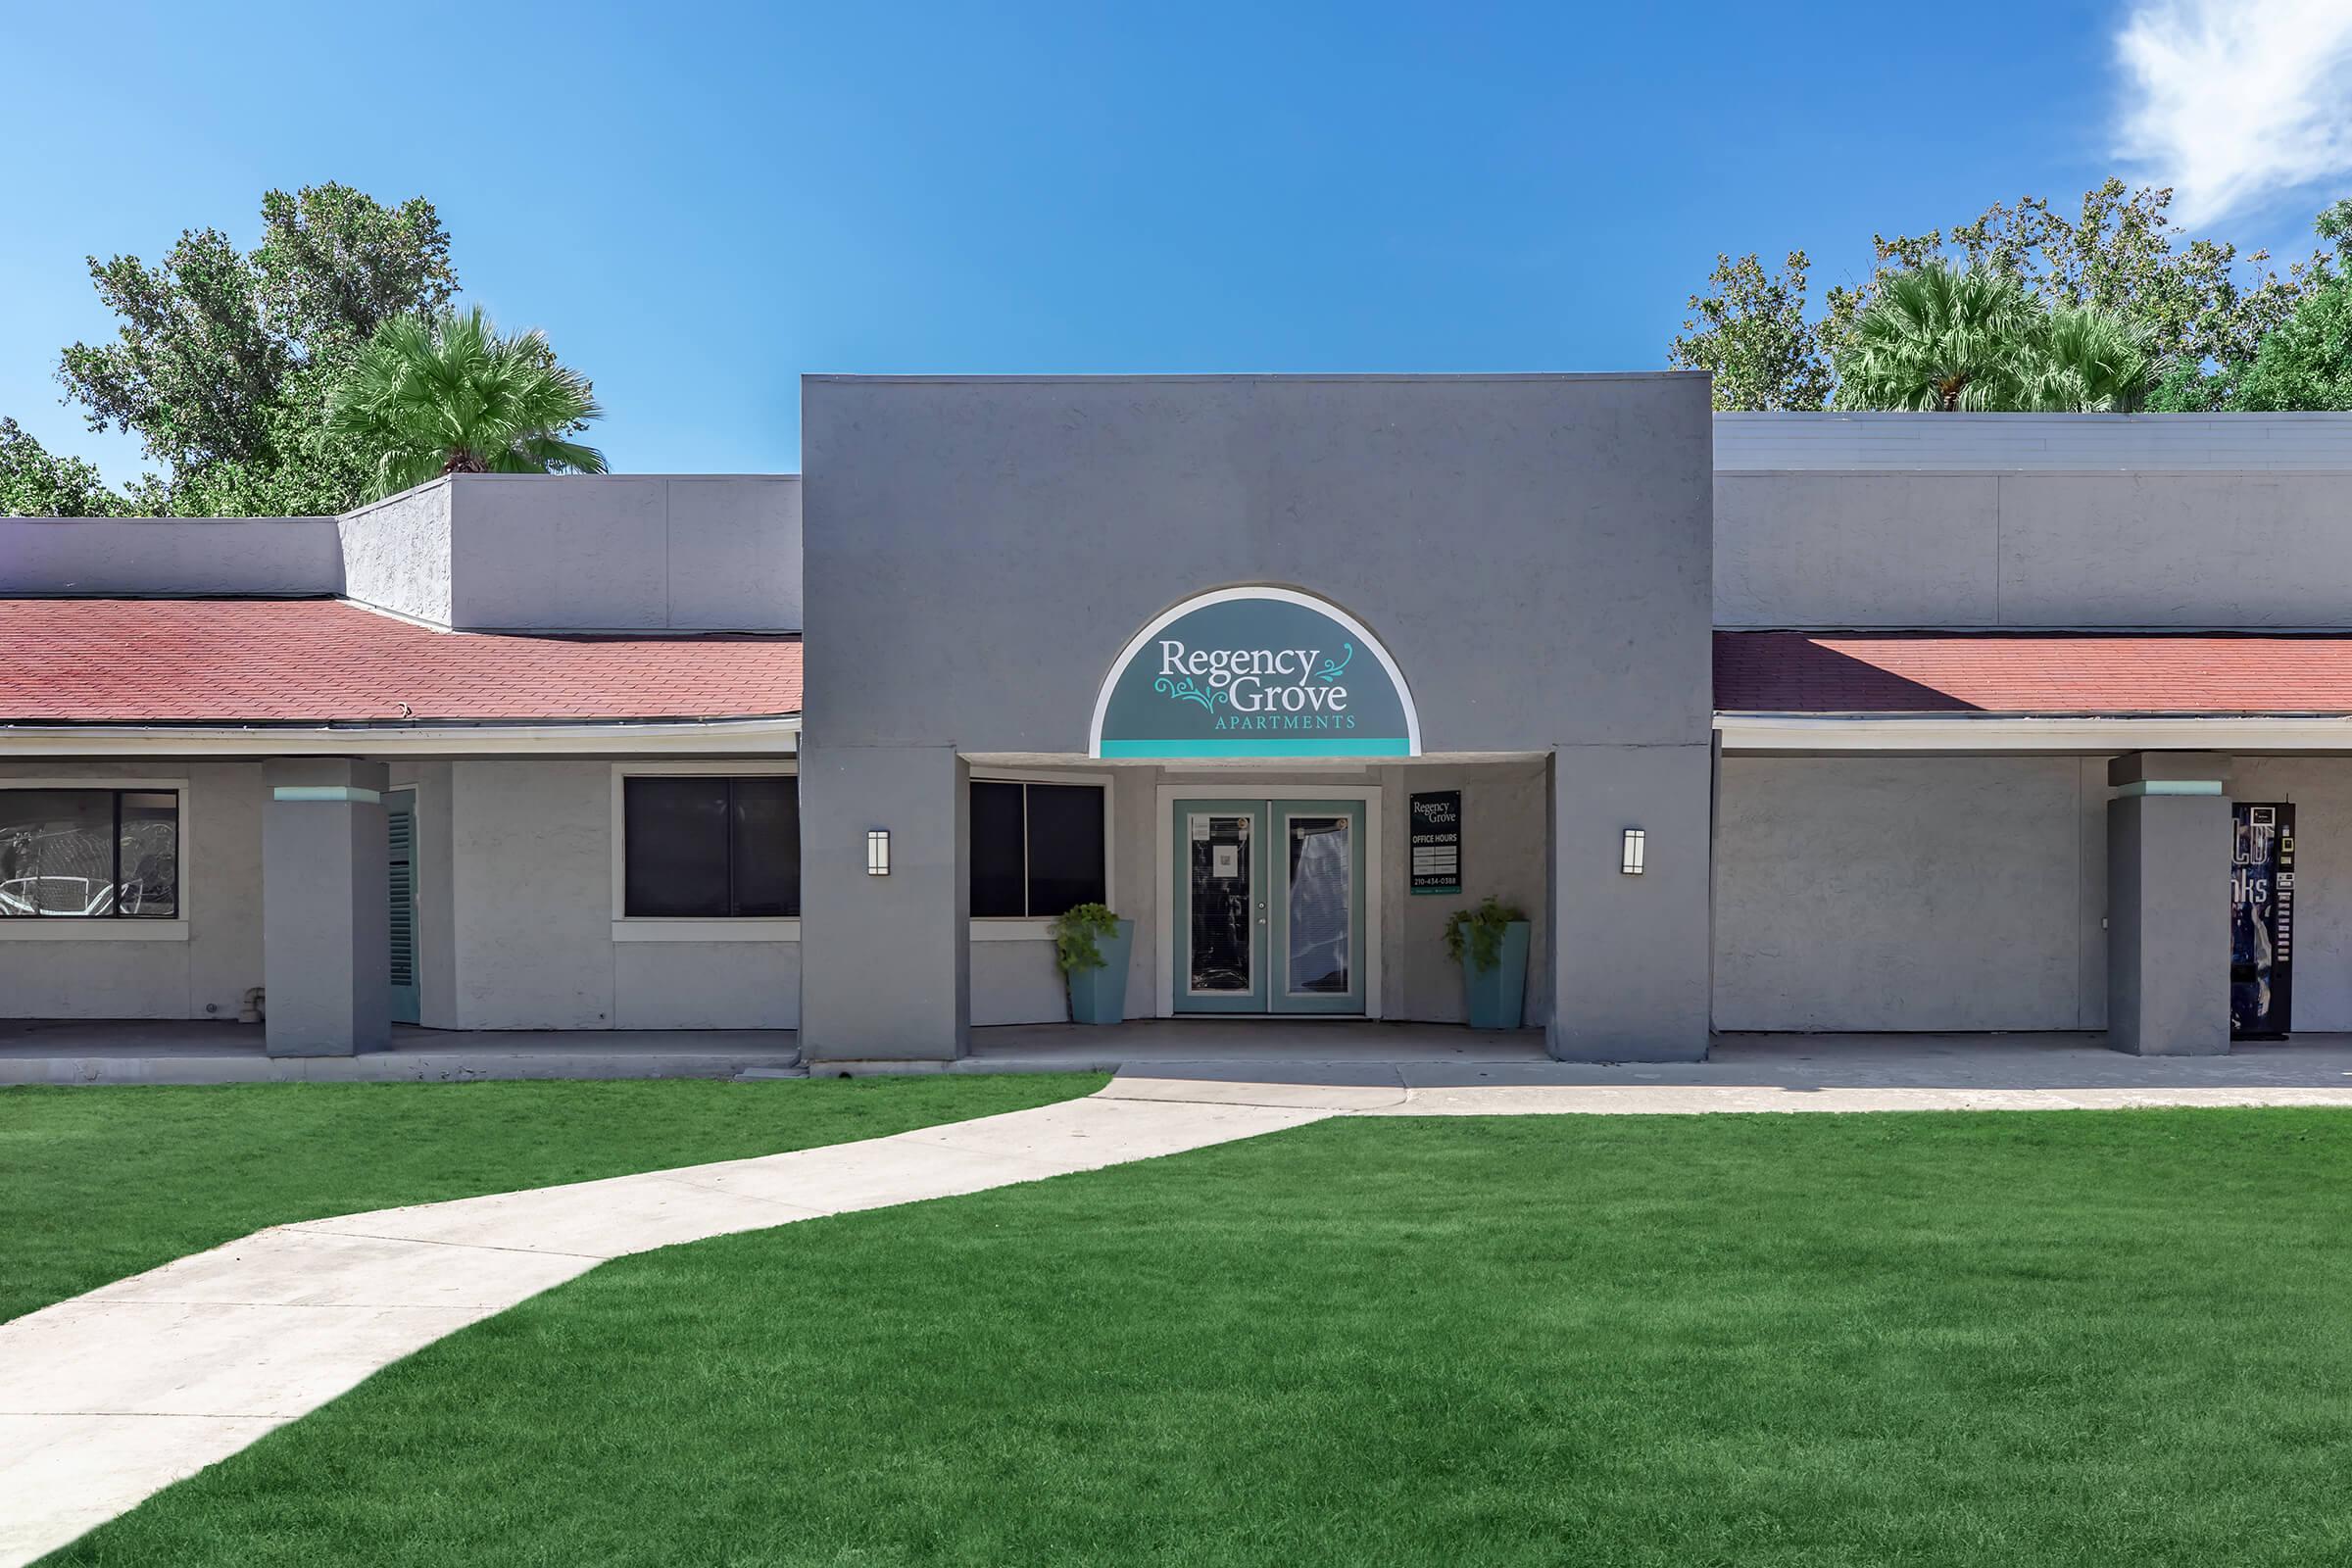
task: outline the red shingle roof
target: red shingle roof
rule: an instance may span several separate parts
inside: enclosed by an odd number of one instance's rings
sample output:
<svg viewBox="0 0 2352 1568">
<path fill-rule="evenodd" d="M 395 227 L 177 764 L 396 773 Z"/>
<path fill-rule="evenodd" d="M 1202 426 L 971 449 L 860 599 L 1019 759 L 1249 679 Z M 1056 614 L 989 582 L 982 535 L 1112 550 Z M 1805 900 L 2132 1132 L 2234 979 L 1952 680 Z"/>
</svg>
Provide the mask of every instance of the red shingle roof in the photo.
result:
<svg viewBox="0 0 2352 1568">
<path fill-rule="evenodd" d="M 334 601 L 0 599 L 0 722 L 158 722 L 177 724 L 362 720 L 573 720 L 743 717 L 798 713 L 802 704 L 802 648 L 798 636 L 572 636 L 442 632 Z"/>
<path fill-rule="evenodd" d="M 1721 711 L 1775 713 L 1987 713 L 2068 715 L 2177 714 L 2352 714 L 2352 637 L 2328 635 L 2115 635 L 2081 633 L 1882 633 L 1717 632 L 1714 643 L 1715 706 Z"/>
<path fill-rule="evenodd" d="M 231 723 L 393 720 L 535 721 L 744 717 L 796 714 L 802 710 L 802 645 L 798 636 L 583 636 L 440 632 L 332 600 L 0 600 L 0 722 Z M 2352 636 L 1716 632 L 1714 643 L 1715 707 L 1722 711 L 1787 713 L 2235 714 L 2352 713 Z"/>
</svg>

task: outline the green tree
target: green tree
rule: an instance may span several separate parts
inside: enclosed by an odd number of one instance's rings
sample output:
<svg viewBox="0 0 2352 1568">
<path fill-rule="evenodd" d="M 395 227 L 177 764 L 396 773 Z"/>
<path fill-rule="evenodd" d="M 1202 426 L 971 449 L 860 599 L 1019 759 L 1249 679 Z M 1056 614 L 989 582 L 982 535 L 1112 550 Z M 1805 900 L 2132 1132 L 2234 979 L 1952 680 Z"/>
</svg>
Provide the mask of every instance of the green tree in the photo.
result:
<svg viewBox="0 0 2352 1568">
<path fill-rule="evenodd" d="M 1821 410 L 1834 385 L 1820 328 L 1805 319 L 1810 260 L 1802 250 L 1788 253 L 1782 272 L 1768 272 L 1753 252 L 1737 259 L 1720 253 L 1705 293 L 1690 296 L 1683 336 L 1674 338 L 1668 360 L 1677 367 L 1712 371 L 1713 406 L 1720 410 Z"/>
<path fill-rule="evenodd" d="M 247 253 L 217 229 L 187 230 L 158 266 L 128 255 L 88 262 L 100 297 L 122 320 L 112 342 L 72 344 L 62 355 L 59 377 L 93 428 L 137 432 L 149 459 L 165 466 L 131 488 L 138 510 L 198 514 L 334 513 L 356 504 L 366 485 L 366 466 L 357 453 L 328 439 L 324 426 L 328 390 L 381 324 L 396 316 L 443 308 L 456 290 L 447 236 L 431 204 L 419 197 L 390 209 L 349 186 L 330 184 L 264 195 L 262 239 Z"/>
<path fill-rule="evenodd" d="M 2096 310 L 2145 330 L 2147 347 L 2171 375 L 2148 406 L 2173 407 L 2219 400 L 2199 379 L 2220 368 L 2248 364 L 2261 340 L 2352 262 L 2352 203 L 2338 203 L 2321 227 L 2333 246 L 2278 271 L 2268 252 L 2209 239 L 2189 239 L 2169 220 L 2170 190 L 2109 179 L 2087 192 L 2073 217 L 2034 197 L 1989 207 L 1972 221 L 1912 235 L 1873 235 L 1872 274 L 1860 282 L 1830 286 L 1810 328 L 1832 366 L 1883 278 L 1915 271 L 1934 260 L 2012 278 L 2054 310 L 2075 307 Z M 1767 298 L 1778 330 L 1700 337 L 1712 360 L 1691 357 L 1678 337 L 1669 361 L 1718 371 L 1718 407 L 1798 407 L 1765 400 L 1754 389 L 1772 387 L 1789 338 L 1788 323 L 1807 324 L 1801 277 L 1795 277 L 1794 311 Z M 1728 270 L 1720 260 L 1707 298 L 1740 299 L 1723 285 Z"/>
<path fill-rule="evenodd" d="M 449 472 L 606 472 L 601 451 L 566 438 L 602 414 L 588 380 L 557 363 L 542 334 L 535 331 L 512 337 L 499 334 L 480 308 L 390 319 L 378 329 L 330 399 L 328 432 L 367 459 L 369 497 L 382 497 Z"/>
<path fill-rule="evenodd" d="M 81 460 L 55 456 L 12 417 L 0 416 L 0 516 L 76 516 L 124 515 L 135 510 L 131 500 L 108 487 L 98 469 Z"/>
<path fill-rule="evenodd" d="M 2013 274 L 1978 265 L 1959 270 L 1939 258 L 1882 276 L 1838 349 L 1839 408 L 1935 412 L 2128 412 L 2142 407 L 2166 367 L 2152 329 L 2096 306 L 2047 305 Z"/>
<path fill-rule="evenodd" d="M 2180 366 L 2159 390 L 2151 406 L 2175 412 L 2308 412 L 2352 410 L 2352 201 L 2338 201 L 2320 215 L 2315 227 L 2336 252 L 2335 275 L 2302 298 L 2288 317 L 2268 330 L 2248 357 L 2211 365 Z"/>
<path fill-rule="evenodd" d="M 1979 268 L 1957 270 L 1937 259 L 1883 276 L 1837 350 L 1838 407 L 1848 409 L 1975 412 L 2015 410 L 2023 398 L 2039 308 L 2016 278 Z"/>
<path fill-rule="evenodd" d="M 2339 280 L 2305 300 L 2290 318 L 2265 337 L 2249 364 L 2225 377 L 2221 406 L 2231 412 L 2352 411 L 2352 279 Z"/>
<path fill-rule="evenodd" d="M 2021 409 L 2034 412 L 2126 413 L 2141 411 L 2171 365 L 2158 346 L 2158 332 L 2144 324 L 2100 307 L 2059 305 L 2041 313 L 2029 347 Z"/>
</svg>

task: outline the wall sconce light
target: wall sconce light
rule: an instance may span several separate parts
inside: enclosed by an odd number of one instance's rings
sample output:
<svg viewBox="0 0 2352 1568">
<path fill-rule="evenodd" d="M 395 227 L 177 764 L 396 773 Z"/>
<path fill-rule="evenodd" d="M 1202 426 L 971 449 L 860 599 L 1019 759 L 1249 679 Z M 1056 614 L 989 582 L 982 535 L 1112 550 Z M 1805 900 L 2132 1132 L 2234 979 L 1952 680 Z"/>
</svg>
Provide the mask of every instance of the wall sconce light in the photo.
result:
<svg viewBox="0 0 2352 1568">
<path fill-rule="evenodd" d="M 867 831 L 866 838 L 866 871 L 869 876 L 886 876 L 890 874 L 890 832 L 884 828 Z"/>
<path fill-rule="evenodd" d="M 1621 872 L 1626 875 L 1640 875 L 1644 873 L 1645 846 L 1645 832 L 1638 827 L 1624 830 Z"/>
</svg>

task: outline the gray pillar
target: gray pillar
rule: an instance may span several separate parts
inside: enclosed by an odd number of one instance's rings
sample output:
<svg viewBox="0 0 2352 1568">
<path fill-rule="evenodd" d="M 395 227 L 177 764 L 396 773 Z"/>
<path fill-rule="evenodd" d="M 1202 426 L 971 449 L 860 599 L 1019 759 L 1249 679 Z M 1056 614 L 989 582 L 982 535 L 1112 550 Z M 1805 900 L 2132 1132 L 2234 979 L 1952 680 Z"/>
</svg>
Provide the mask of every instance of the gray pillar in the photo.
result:
<svg viewBox="0 0 2352 1568">
<path fill-rule="evenodd" d="M 386 814 L 380 798 L 389 781 L 385 765 L 338 759 L 274 760 L 265 765 L 263 923 L 268 1053 L 272 1055 L 340 1055 L 388 1048 L 390 1042 L 388 856 Z"/>
<path fill-rule="evenodd" d="M 966 1054 L 969 1034 L 969 923 L 968 765 L 952 748 L 938 747 L 805 748 L 801 762 L 803 911 L 801 1050 L 811 1062 L 862 1060 L 949 1060 Z M 874 876 L 867 870 L 867 834 L 877 828 L 890 833 L 890 874 Z"/>
<path fill-rule="evenodd" d="M 2230 1049 L 2230 909 L 2226 887 L 2230 846 L 2230 808 L 2223 788 L 2231 760 L 2202 753 L 2134 753 L 2110 760 L 2108 782 L 2121 792 L 2108 803 L 2108 1044 L 2116 1050 L 2142 1054 L 2186 1055 L 2226 1054 Z"/>
<path fill-rule="evenodd" d="M 1551 1054 L 1560 1059 L 1691 1061 L 1706 1057 L 1711 1005 L 1709 909 L 1713 747 L 1706 741 L 1681 746 L 1581 746 L 1556 749 L 1551 757 L 1549 902 L 1555 997 L 1546 1039 Z M 1622 871 L 1625 830 L 1637 828 L 1644 833 L 1644 870 L 1637 876 Z"/>
</svg>

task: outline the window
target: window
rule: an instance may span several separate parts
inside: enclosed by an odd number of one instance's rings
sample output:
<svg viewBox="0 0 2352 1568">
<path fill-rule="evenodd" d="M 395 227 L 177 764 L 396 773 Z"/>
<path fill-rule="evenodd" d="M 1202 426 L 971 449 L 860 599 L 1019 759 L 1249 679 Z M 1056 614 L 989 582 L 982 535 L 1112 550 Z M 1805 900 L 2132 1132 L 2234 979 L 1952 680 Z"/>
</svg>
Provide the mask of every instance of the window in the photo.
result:
<svg viewBox="0 0 2352 1568">
<path fill-rule="evenodd" d="M 796 776 L 784 775 L 730 777 L 688 775 L 634 775 L 623 778 L 623 910 L 630 917 L 797 917 L 800 912 L 800 834 Z"/>
<path fill-rule="evenodd" d="M 0 918 L 44 917 L 174 919 L 179 913 L 179 797 L 172 790 L 0 788 Z"/>
<path fill-rule="evenodd" d="M 1106 902 L 1104 791 L 1101 786 L 977 781 L 970 786 L 971 916 L 1054 916 L 1079 904 Z"/>
</svg>

